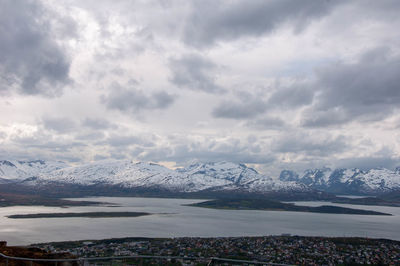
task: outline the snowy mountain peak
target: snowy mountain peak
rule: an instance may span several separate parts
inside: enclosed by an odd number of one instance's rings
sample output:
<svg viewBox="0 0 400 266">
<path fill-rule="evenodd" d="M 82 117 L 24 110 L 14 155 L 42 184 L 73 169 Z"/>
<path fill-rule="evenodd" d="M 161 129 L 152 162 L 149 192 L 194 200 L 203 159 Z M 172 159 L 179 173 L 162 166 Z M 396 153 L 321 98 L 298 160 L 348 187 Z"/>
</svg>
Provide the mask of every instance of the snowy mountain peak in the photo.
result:
<svg viewBox="0 0 400 266">
<path fill-rule="evenodd" d="M 29 164 L 27 165 L 32 166 L 34 164 L 39 164 L 43 165 L 47 163 L 46 162 L 42 160 L 35 160 L 31 161 L 17 161 L 21 164 Z"/>
<path fill-rule="evenodd" d="M 4 184 L 9 181 L 21 180 L 33 177 L 37 177 L 38 175 L 48 173 L 60 169 L 70 166 L 62 162 L 46 161 L 41 160 L 25 161 L 14 161 L 2 160 L 0 163 L 0 178 Z"/>
<path fill-rule="evenodd" d="M 208 169 L 212 171 L 215 170 L 215 171 L 220 170 L 225 171 L 223 170 L 234 169 L 251 169 L 255 172 L 257 173 L 257 171 L 253 169 L 248 167 L 244 164 L 238 164 L 230 162 L 222 161 L 220 162 L 214 162 L 196 163 L 192 164 L 185 168 L 179 168 L 182 169 L 187 169 L 184 171 L 192 169 L 200 169 L 200 168 L 204 169 Z"/>
<path fill-rule="evenodd" d="M 395 173 L 399 175 L 400 175 L 400 166 L 399 166 L 395 168 Z"/>
<path fill-rule="evenodd" d="M 301 183 L 303 183 L 307 185 L 314 184 L 319 187 L 319 186 L 323 186 L 329 181 L 329 177 L 333 170 L 327 167 L 322 167 L 324 168 L 316 169 L 306 169 L 301 179 Z"/>
<path fill-rule="evenodd" d="M 219 185 L 224 185 L 223 183 L 226 181 L 237 184 L 240 184 L 256 176 L 260 178 L 263 177 L 255 169 L 250 168 L 243 164 L 237 164 L 229 162 L 210 162 L 206 163 L 201 163 L 193 164 L 186 168 L 183 168 L 176 170 L 181 173 L 192 177 L 196 177 L 206 179 L 210 179 L 219 180 L 213 182 L 218 182 Z"/>
<path fill-rule="evenodd" d="M 332 171 L 332 169 L 328 167 L 324 167 L 322 168 L 312 169 L 308 169 L 304 171 L 304 173 L 310 175 L 314 176 L 323 175 L 326 173 L 328 173 Z"/>
<path fill-rule="evenodd" d="M 284 181 L 297 181 L 299 177 L 299 176 L 296 172 L 289 170 L 284 170 L 280 172 L 279 180 Z"/>
<path fill-rule="evenodd" d="M 290 180 L 299 182 L 311 188 L 336 193 L 348 193 L 361 194 L 378 193 L 392 190 L 400 188 L 400 168 L 393 171 L 383 168 L 379 168 L 371 169 L 367 171 L 363 171 L 357 168 L 348 169 L 342 168 L 332 170 L 329 168 L 323 168 L 321 169 L 307 170 L 300 176 L 294 172 L 286 170 L 282 171 L 280 176 L 280 180 L 285 181 Z"/>
<path fill-rule="evenodd" d="M 0 162 L 0 166 L 17 167 L 14 165 L 14 164 L 9 161 L 5 160 L 1 160 Z"/>
</svg>

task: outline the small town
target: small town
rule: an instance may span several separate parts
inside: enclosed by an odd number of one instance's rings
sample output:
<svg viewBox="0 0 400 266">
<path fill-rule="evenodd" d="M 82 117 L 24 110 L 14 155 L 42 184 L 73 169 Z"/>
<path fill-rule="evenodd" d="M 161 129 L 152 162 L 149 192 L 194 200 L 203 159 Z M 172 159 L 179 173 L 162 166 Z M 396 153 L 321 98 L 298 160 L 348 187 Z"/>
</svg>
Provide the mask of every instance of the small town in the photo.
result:
<svg viewBox="0 0 400 266">
<path fill-rule="evenodd" d="M 187 263 L 183 265 L 201 265 L 206 262 L 205 258 L 213 257 L 255 261 L 273 263 L 299 265 L 400 265 L 400 241 L 362 238 L 342 238 L 308 237 L 284 235 L 281 236 L 249 237 L 235 237 L 205 238 L 191 237 L 164 239 L 131 238 L 87 241 L 50 243 L 34 245 L 50 252 L 67 252 L 79 257 L 97 257 L 146 255 L 161 256 L 193 257 L 200 258 L 195 262 Z M 177 261 L 178 265 L 182 264 Z"/>
</svg>

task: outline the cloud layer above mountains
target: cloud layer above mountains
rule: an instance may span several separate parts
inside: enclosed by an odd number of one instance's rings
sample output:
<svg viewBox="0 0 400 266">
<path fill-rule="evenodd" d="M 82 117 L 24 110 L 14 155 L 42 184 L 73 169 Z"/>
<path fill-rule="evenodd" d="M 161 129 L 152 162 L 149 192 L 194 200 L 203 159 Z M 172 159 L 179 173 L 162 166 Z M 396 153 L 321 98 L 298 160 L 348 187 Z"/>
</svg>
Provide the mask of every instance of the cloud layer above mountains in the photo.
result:
<svg viewBox="0 0 400 266">
<path fill-rule="evenodd" d="M 291 0 L 245 1 L 163 1 L 93 1 L 18 1 L 4 0 L 0 5 L 0 157 L 19 159 L 55 159 L 76 162 L 111 158 L 156 161 L 173 167 L 195 161 L 231 161 L 252 164 L 264 173 L 275 173 L 284 168 L 299 170 L 310 167 L 351 167 L 351 163 L 362 168 L 382 166 L 392 168 L 400 163 L 400 33 L 399 0 L 372 1 L 295 1 Z"/>
</svg>

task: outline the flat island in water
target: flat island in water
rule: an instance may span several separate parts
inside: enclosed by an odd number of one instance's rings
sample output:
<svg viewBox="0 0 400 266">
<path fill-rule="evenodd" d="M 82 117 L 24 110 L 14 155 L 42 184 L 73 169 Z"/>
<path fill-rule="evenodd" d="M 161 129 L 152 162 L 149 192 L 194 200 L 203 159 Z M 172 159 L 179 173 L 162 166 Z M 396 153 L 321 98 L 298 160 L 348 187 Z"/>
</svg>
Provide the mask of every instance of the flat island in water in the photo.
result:
<svg viewBox="0 0 400 266">
<path fill-rule="evenodd" d="M 25 214 L 18 214 L 6 216 L 9 218 L 16 219 L 44 218 L 73 218 L 77 217 L 88 218 L 104 218 L 127 217 L 136 217 L 150 215 L 152 214 L 145 212 L 80 212 L 78 213 L 47 213 Z"/>
<path fill-rule="evenodd" d="M 191 204 L 187 206 L 190 206 L 219 209 L 238 210 L 254 210 L 277 211 L 307 212 L 320 213 L 343 214 L 372 215 L 382 215 L 391 216 L 392 214 L 368 210 L 357 209 L 341 207 L 337 206 L 331 206 L 327 205 L 315 207 L 305 206 L 301 206 L 295 205 L 291 203 L 286 203 L 264 199 L 218 199 L 214 200 Z"/>
</svg>

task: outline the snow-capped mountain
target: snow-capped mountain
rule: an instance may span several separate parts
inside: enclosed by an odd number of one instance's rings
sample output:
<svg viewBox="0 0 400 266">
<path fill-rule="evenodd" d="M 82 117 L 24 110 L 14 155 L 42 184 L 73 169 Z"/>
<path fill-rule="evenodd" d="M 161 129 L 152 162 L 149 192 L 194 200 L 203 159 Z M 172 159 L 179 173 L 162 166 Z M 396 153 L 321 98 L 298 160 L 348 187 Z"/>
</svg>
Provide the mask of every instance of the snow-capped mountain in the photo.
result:
<svg viewBox="0 0 400 266">
<path fill-rule="evenodd" d="M 126 160 L 107 160 L 75 166 L 71 166 L 64 164 L 53 164 L 42 161 L 26 162 L 17 162 L 4 161 L 0 168 L 3 173 L 3 178 L 9 181 L 19 182 L 27 186 L 40 187 L 55 185 L 103 186 L 112 186 L 127 189 L 160 189 L 175 192 L 223 191 L 259 192 L 260 193 L 272 191 L 308 191 L 307 187 L 294 181 L 284 182 L 260 174 L 255 170 L 244 165 L 225 162 L 193 164 L 187 167 L 174 170 L 165 167 L 158 164 L 142 162 L 137 163 Z"/>
<path fill-rule="evenodd" d="M 282 171 L 279 178 L 282 181 L 296 181 L 306 185 L 311 188 L 325 191 L 335 193 L 366 194 L 386 192 L 394 190 L 400 189 L 400 169 L 398 166 L 394 171 L 383 168 L 372 169 L 365 171 L 356 168 L 350 169 L 337 169 L 333 170 L 329 168 L 307 170 L 301 175 L 289 170 Z"/>
<path fill-rule="evenodd" d="M 196 163 L 184 168 L 173 170 L 158 164 L 143 162 L 134 162 L 127 160 L 109 160 L 73 166 L 60 162 L 44 161 L 40 160 L 32 161 L 10 161 L 2 160 L 0 164 L 0 184 L 19 184 L 30 187 L 41 188 L 50 188 L 55 185 L 64 187 L 70 185 L 85 187 L 97 186 L 118 188 L 130 190 L 135 189 L 146 190 L 153 189 L 174 192 L 229 191 L 264 193 L 274 191 L 304 191 L 318 190 L 340 194 L 371 194 L 392 191 L 400 188 L 400 167 L 393 171 L 388 169 L 380 168 L 363 171 L 359 169 L 334 169 L 326 168 L 307 170 L 300 175 L 293 171 L 287 170 L 282 171 L 279 178 L 273 178 L 260 174 L 256 170 L 245 165 L 226 162 Z"/>
<path fill-rule="evenodd" d="M 58 161 L 45 161 L 41 160 L 27 161 L 16 161 L 0 160 L 0 183 L 6 183 L 24 180 L 31 177 L 35 177 L 41 174 L 46 174 L 56 170 L 68 167 L 66 163 Z"/>
<path fill-rule="evenodd" d="M 250 168 L 243 164 L 236 164 L 228 162 L 218 162 L 214 163 L 201 163 L 190 165 L 189 167 L 178 169 L 177 171 L 187 177 L 190 182 L 188 185 L 199 190 L 213 189 L 214 190 L 243 190 L 249 192 L 283 191 L 290 190 L 307 190 L 306 186 L 300 184 L 296 182 L 282 182 L 260 174 L 255 169 Z"/>
<path fill-rule="evenodd" d="M 121 160 L 117 161 L 104 161 L 87 164 L 79 166 L 65 168 L 50 172 L 38 175 L 38 179 L 32 182 L 37 185 L 53 183 L 58 183 L 84 185 L 108 185 L 119 186 L 125 188 L 155 188 L 178 192 L 195 192 L 207 190 L 241 190 L 249 192 L 254 191 L 260 192 L 265 191 L 271 191 L 291 189 L 307 189 L 306 187 L 295 182 L 284 183 L 279 180 L 275 181 L 267 177 L 260 174 L 255 170 L 244 165 L 225 162 L 198 164 L 193 164 L 186 168 L 181 168 L 176 170 L 172 170 L 158 164 L 142 162 L 135 163 L 127 160 Z"/>
<path fill-rule="evenodd" d="M 158 187 L 171 190 L 185 191 L 183 176 L 175 171 L 157 164 L 140 162 L 136 163 L 126 160 L 110 160 L 86 164 L 78 166 L 65 168 L 48 173 L 39 175 L 35 183 L 41 185 L 51 183 L 57 183 L 74 184 L 86 186 L 95 185 L 117 185 L 126 188 L 130 188 L 139 187 L 143 188 Z"/>
</svg>

